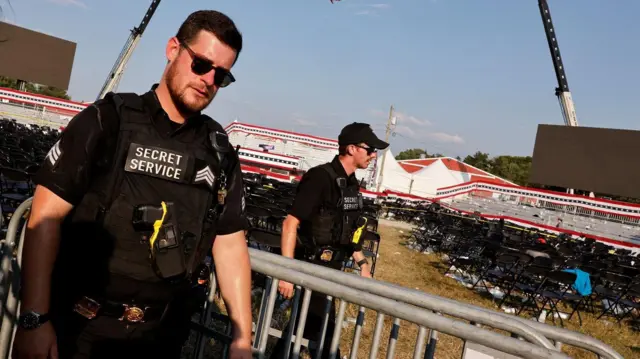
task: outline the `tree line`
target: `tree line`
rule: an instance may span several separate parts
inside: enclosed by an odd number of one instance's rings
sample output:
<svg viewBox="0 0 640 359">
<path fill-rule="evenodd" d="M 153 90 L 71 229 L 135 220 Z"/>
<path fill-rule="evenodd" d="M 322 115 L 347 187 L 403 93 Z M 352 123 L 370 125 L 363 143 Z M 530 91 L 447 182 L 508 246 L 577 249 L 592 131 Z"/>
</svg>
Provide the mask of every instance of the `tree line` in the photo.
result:
<svg viewBox="0 0 640 359">
<path fill-rule="evenodd" d="M 28 92 L 62 99 L 69 100 L 71 99 L 65 90 L 61 89 L 51 86 L 41 85 L 27 82 L 25 87 L 25 91 Z M 17 80 L 9 78 L 4 76 L 0 76 L 0 87 L 11 88 L 11 89 L 20 90 L 19 85 Z"/>
<path fill-rule="evenodd" d="M 470 165 L 504 179 L 508 180 L 521 186 L 543 189 L 565 193 L 567 188 L 544 185 L 529 182 L 529 178 L 532 162 L 532 156 L 510 156 L 504 155 L 492 157 L 487 153 L 478 151 L 472 155 L 468 155 L 462 159 L 459 155 L 456 159 Z M 395 158 L 399 160 L 418 159 L 422 157 L 427 158 L 445 157 L 439 153 L 429 154 L 426 150 L 413 148 L 400 152 Z M 640 203 L 640 199 L 603 194 L 596 193 L 595 195 L 600 198 L 604 197 L 620 201 L 634 203 Z M 581 195 L 589 195 L 589 191 L 577 190 L 573 193 Z"/>
</svg>

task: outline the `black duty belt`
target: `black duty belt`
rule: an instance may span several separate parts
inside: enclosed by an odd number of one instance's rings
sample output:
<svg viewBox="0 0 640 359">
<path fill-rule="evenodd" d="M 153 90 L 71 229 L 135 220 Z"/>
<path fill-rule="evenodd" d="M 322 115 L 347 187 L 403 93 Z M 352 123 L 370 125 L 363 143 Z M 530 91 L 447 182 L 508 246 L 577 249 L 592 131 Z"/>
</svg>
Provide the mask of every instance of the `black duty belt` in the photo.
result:
<svg viewBox="0 0 640 359">
<path fill-rule="evenodd" d="M 149 306 L 138 304 L 123 303 L 104 300 L 96 300 L 86 297 L 82 297 L 74 306 L 74 311 L 79 314 L 88 319 L 93 319 L 99 316 L 103 316 L 112 317 L 128 323 L 141 323 L 156 320 L 161 318 L 167 309 L 167 305 L 163 306 Z"/>
</svg>

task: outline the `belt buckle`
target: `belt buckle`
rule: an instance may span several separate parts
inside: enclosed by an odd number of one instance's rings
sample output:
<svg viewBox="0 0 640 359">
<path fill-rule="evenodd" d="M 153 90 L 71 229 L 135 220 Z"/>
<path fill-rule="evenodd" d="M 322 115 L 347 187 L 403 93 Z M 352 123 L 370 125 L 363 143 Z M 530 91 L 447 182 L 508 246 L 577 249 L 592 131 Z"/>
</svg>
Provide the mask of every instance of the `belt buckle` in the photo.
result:
<svg viewBox="0 0 640 359">
<path fill-rule="evenodd" d="M 324 250 L 323 250 L 321 255 L 320 256 L 320 260 L 326 262 L 328 262 L 332 260 L 333 256 L 333 251 L 328 249 Z"/>
<path fill-rule="evenodd" d="M 74 306 L 74 311 L 87 319 L 94 319 L 97 315 L 101 307 L 99 303 L 92 299 L 85 296 L 79 300 Z"/>
<path fill-rule="evenodd" d="M 123 304 L 124 309 L 123 316 L 118 320 L 125 321 L 132 323 L 139 323 L 144 322 L 144 317 L 145 313 L 148 308 L 143 309 L 139 307 L 135 306 L 130 306 L 126 304 Z"/>
</svg>

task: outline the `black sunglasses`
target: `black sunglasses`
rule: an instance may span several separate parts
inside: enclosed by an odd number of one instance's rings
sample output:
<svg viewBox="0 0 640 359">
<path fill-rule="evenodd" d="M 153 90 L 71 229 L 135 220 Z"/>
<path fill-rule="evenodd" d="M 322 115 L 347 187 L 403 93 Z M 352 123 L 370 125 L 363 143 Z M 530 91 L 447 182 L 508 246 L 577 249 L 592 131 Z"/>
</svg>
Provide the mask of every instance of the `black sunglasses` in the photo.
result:
<svg viewBox="0 0 640 359">
<path fill-rule="evenodd" d="M 367 155 L 371 155 L 373 153 L 377 152 L 377 149 L 372 147 L 366 147 L 358 145 L 353 145 L 356 147 L 361 148 L 366 150 L 367 154 Z"/>
<path fill-rule="evenodd" d="M 219 87 L 226 87 L 235 81 L 235 79 L 231 72 L 223 68 L 215 66 L 212 62 L 207 59 L 203 58 L 198 55 L 187 45 L 181 42 L 180 45 L 187 50 L 190 55 L 192 59 L 191 69 L 194 74 L 201 76 L 206 74 L 215 69 L 214 78 L 214 84 Z"/>
</svg>

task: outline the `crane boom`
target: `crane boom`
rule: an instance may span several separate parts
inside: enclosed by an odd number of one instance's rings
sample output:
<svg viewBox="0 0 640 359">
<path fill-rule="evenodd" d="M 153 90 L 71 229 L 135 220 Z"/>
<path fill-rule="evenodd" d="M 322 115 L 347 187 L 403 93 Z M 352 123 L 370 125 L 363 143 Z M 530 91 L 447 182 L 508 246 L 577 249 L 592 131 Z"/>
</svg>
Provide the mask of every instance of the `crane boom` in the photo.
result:
<svg viewBox="0 0 640 359">
<path fill-rule="evenodd" d="M 139 26 L 133 28 L 123 48 L 103 85 L 97 98 L 97 100 L 101 99 L 109 92 L 115 91 L 117 88 L 124 72 L 126 66 L 141 37 L 157 8 L 161 0 L 152 0 L 151 4 L 147 10 Z"/>
<path fill-rule="evenodd" d="M 578 124 L 575 108 L 570 91 L 560 52 L 556 34 L 551 17 L 550 11 L 546 0 L 538 0 L 538 4 L 544 27 L 548 44 L 552 59 L 558 83 L 555 93 L 558 98 L 562 113 L 565 125 L 577 128 Z M 574 189 L 567 187 L 567 193 L 574 194 Z"/>
<path fill-rule="evenodd" d="M 578 126 L 578 123 L 575 108 L 570 91 L 560 52 L 555 30 L 553 25 L 549 8 L 546 0 L 538 0 L 539 7 L 545 31 L 548 44 L 554 67 L 558 84 L 555 92 L 560 104 L 565 125 L 570 126 Z"/>
</svg>

